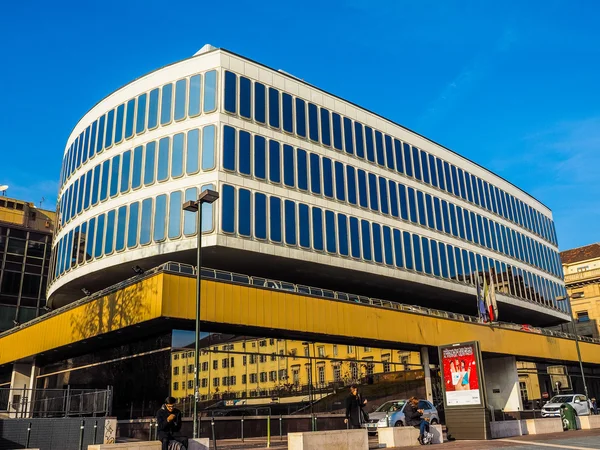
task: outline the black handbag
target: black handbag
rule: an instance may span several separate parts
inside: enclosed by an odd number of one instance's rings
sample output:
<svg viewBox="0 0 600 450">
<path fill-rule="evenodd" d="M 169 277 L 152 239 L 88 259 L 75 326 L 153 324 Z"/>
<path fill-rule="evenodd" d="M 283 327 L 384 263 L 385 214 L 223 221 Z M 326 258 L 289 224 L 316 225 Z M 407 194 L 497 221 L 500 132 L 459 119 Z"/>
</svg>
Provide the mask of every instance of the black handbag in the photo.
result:
<svg viewBox="0 0 600 450">
<path fill-rule="evenodd" d="M 361 411 L 362 416 L 364 424 L 369 422 L 369 414 L 361 407 L 360 411 Z"/>
</svg>

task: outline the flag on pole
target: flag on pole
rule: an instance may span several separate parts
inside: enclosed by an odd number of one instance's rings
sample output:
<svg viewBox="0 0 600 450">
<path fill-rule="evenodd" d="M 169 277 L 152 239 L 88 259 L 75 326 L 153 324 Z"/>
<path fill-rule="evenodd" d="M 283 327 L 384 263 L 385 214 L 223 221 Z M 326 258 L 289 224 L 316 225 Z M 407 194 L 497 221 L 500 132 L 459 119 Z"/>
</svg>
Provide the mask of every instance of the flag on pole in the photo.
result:
<svg viewBox="0 0 600 450">
<path fill-rule="evenodd" d="M 498 309 L 495 292 L 495 287 L 493 279 L 493 275 L 490 280 L 489 293 L 488 298 L 489 296 L 489 299 L 490 319 L 493 321 L 498 321 Z"/>
<path fill-rule="evenodd" d="M 487 318 L 488 314 L 485 303 L 484 298 L 485 298 L 483 294 L 479 278 L 479 275 L 476 271 L 476 277 L 475 277 L 477 292 L 477 304 L 478 314 L 481 321 L 487 322 Z"/>
</svg>

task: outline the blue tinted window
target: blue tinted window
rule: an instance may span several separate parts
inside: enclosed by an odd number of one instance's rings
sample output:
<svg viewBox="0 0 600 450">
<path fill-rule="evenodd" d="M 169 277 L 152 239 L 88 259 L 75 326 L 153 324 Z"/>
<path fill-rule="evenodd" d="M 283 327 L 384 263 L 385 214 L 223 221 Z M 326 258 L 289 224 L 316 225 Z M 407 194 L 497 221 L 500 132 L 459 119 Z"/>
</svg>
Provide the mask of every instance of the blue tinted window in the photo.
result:
<svg viewBox="0 0 600 450">
<path fill-rule="evenodd" d="M 154 224 L 153 241 L 158 242 L 164 240 L 166 236 L 166 230 L 167 208 L 167 198 L 165 194 L 159 195 L 156 199 L 155 209 Z"/>
<path fill-rule="evenodd" d="M 96 121 L 92 124 L 91 129 L 90 144 L 89 153 L 89 157 L 91 158 L 95 155 L 96 147 L 96 139 L 97 133 L 98 121 Z"/>
<path fill-rule="evenodd" d="M 155 89 L 150 92 L 150 100 L 148 112 L 148 129 L 150 130 L 156 128 L 158 125 L 159 98 L 159 89 Z"/>
<path fill-rule="evenodd" d="M 462 198 L 466 200 L 467 199 L 466 190 L 466 184 L 464 179 L 464 175 L 465 173 L 462 169 L 458 169 L 457 173 L 458 171 L 459 184 L 461 192 L 460 194 Z"/>
<path fill-rule="evenodd" d="M 443 165 L 443 161 L 439 159 L 436 158 L 436 164 L 438 177 L 439 185 L 440 189 L 445 190 L 446 188 L 444 172 Z"/>
<path fill-rule="evenodd" d="M 449 207 L 451 223 L 451 230 L 452 234 L 456 237 L 459 235 L 458 230 L 457 220 L 456 213 L 455 205 L 451 203 L 450 202 Z"/>
<path fill-rule="evenodd" d="M 356 156 L 361 158 L 365 157 L 364 149 L 363 128 L 362 124 L 358 122 L 354 122 L 355 145 L 356 147 Z"/>
<path fill-rule="evenodd" d="M 131 167 L 131 151 L 127 151 L 123 153 L 122 162 L 121 174 L 120 187 L 120 192 L 123 193 L 129 190 L 130 175 Z"/>
<path fill-rule="evenodd" d="M 283 164 L 284 180 L 284 184 L 289 187 L 295 187 L 295 178 L 294 155 L 294 149 L 291 145 L 284 144 L 283 147 L 284 159 Z"/>
<path fill-rule="evenodd" d="M 419 150 L 418 148 L 413 146 L 412 149 L 412 156 L 414 172 L 414 177 L 419 180 L 422 180 L 422 170 L 420 162 L 419 154 Z"/>
<path fill-rule="evenodd" d="M 304 204 L 299 204 L 299 242 L 300 246 L 306 248 L 310 248 L 310 224 L 309 209 L 308 205 Z"/>
<path fill-rule="evenodd" d="M 470 216 L 468 211 L 464 210 L 465 225 L 465 229 L 466 239 L 469 241 L 474 242 L 472 231 L 471 222 Z"/>
<path fill-rule="evenodd" d="M 436 241 L 432 239 L 431 241 L 430 239 L 431 262 L 432 263 L 433 275 L 437 276 L 441 276 L 440 259 L 441 259 L 438 253 L 438 246 Z"/>
<path fill-rule="evenodd" d="M 279 90 L 269 87 L 269 125 L 276 128 L 280 128 L 280 121 L 279 100 Z"/>
<path fill-rule="evenodd" d="M 433 199 L 431 195 L 427 194 L 425 196 L 425 203 L 427 214 L 427 226 L 432 229 L 435 229 L 434 211 L 433 206 Z"/>
<path fill-rule="evenodd" d="M 469 202 L 473 202 L 473 194 L 471 180 L 471 176 L 469 173 L 465 172 L 464 174 L 465 178 L 466 196 L 466 197 Z"/>
<path fill-rule="evenodd" d="M 454 259 L 454 255 L 453 251 L 452 246 L 449 245 L 447 249 L 449 254 L 446 253 L 446 244 L 439 242 L 438 244 L 440 265 L 441 271 L 441 276 L 444 278 L 455 278 L 456 274 Z M 449 274 L 448 267 L 450 267 L 450 272 Z"/>
<path fill-rule="evenodd" d="M 254 138 L 254 176 L 259 179 L 266 179 L 266 142 L 265 138 L 261 136 L 255 135 Z"/>
<path fill-rule="evenodd" d="M 112 210 L 107 213 L 106 218 L 107 216 L 106 223 L 106 229 L 104 249 L 104 254 L 107 255 L 112 253 L 114 248 L 114 241 L 115 235 L 114 237 L 115 225 L 115 212 L 116 211 Z"/>
<path fill-rule="evenodd" d="M 205 83 L 204 92 L 204 112 L 210 112 L 216 109 L 217 74 L 215 70 L 213 70 L 206 73 L 204 79 Z"/>
<path fill-rule="evenodd" d="M 368 208 L 368 202 L 367 183 L 367 179 L 365 171 L 359 168 L 357 171 L 358 176 L 359 194 L 359 203 L 361 207 Z"/>
<path fill-rule="evenodd" d="M 356 205 L 357 203 L 356 180 L 355 169 L 351 166 L 346 166 L 347 187 L 348 199 L 351 204 Z"/>
<path fill-rule="evenodd" d="M 197 230 L 197 214 L 193 212 L 189 211 L 183 211 L 184 222 L 183 225 L 183 231 L 184 235 L 189 236 L 196 234 Z M 184 202 L 192 201 L 196 201 L 198 197 L 197 190 L 196 188 L 189 188 L 185 190 Z"/>
<path fill-rule="evenodd" d="M 114 115 L 114 110 L 112 110 L 108 112 L 106 122 L 105 146 L 105 148 L 107 148 L 111 146 L 113 142 L 113 137 Z"/>
<path fill-rule="evenodd" d="M 104 229 L 105 219 L 105 215 L 101 214 L 97 219 L 97 223 L 96 238 L 94 254 L 95 258 L 99 258 L 103 253 Z"/>
<path fill-rule="evenodd" d="M 327 252 L 332 253 L 337 253 L 336 227 L 335 218 L 335 214 L 331 211 L 326 210 L 325 215 L 325 223 L 327 248 Z"/>
<path fill-rule="evenodd" d="M 445 162 L 444 163 L 445 180 L 446 188 L 447 192 L 452 193 L 454 193 L 452 186 L 452 180 L 450 167 L 449 163 Z"/>
<path fill-rule="evenodd" d="M 391 170 L 395 170 L 394 157 L 394 151 L 392 138 L 388 135 L 385 135 L 385 139 L 386 159 L 387 167 Z"/>
<path fill-rule="evenodd" d="M 221 227 L 224 232 L 229 233 L 235 233 L 235 190 L 232 186 L 228 185 L 223 185 L 222 189 L 223 191 L 221 203 L 222 216 L 221 221 Z"/>
<path fill-rule="evenodd" d="M 423 258 L 423 264 L 424 272 L 430 275 L 432 274 L 432 264 L 430 252 L 429 240 L 426 238 L 422 237 L 421 239 Z"/>
<path fill-rule="evenodd" d="M 485 201 L 485 197 L 483 191 L 483 186 L 481 178 L 477 178 L 477 189 L 479 193 L 479 198 L 480 202 L 479 204 L 485 208 L 487 208 L 486 202 Z M 517 216 L 518 210 L 519 209 L 515 207 L 515 212 Z M 514 206 L 514 197 L 512 197 L 513 203 Z M 520 223 L 521 222 L 519 218 L 518 223 Z"/>
<path fill-rule="evenodd" d="M 319 142 L 318 114 L 317 106 L 311 103 L 308 104 L 309 122 L 309 138 L 315 142 Z"/>
<path fill-rule="evenodd" d="M 393 229 L 393 234 L 394 247 L 395 265 L 398 267 L 404 267 L 403 259 L 402 232 L 397 229 Z"/>
<path fill-rule="evenodd" d="M 98 135 L 96 147 L 96 153 L 100 153 L 102 152 L 104 147 L 103 148 L 105 129 L 105 115 L 101 116 L 99 120 L 98 131 Z"/>
<path fill-rule="evenodd" d="M 138 240 L 139 211 L 139 202 L 136 202 L 129 205 L 129 215 L 127 235 L 127 247 L 130 248 L 137 246 Z"/>
<path fill-rule="evenodd" d="M 338 213 L 337 219 L 338 229 L 339 249 L 339 253 L 344 256 L 348 256 L 349 254 L 347 220 L 346 216 Z"/>
<path fill-rule="evenodd" d="M 145 131 L 146 111 L 147 94 L 143 94 L 138 97 L 137 104 L 136 132 L 138 134 L 139 134 Z"/>
<path fill-rule="evenodd" d="M 375 161 L 375 152 L 373 138 L 373 130 L 369 127 L 365 126 L 364 129 L 366 146 L 367 160 L 374 163 Z"/>
<path fill-rule="evenodd" d="M 385 264 L 390 265 L 390 266 L 394 264 L 393 255 L 392 232 L 390 228 L 386 226 L 383 226 L 383 247 L 385 259 Z"/>
<path fill-rule="evenodd" d="M 398 198 L 397 186 L 395 182 L 391 180 L 390 179 L 388 183 L 389 189 L 390 202 L 391 210 L 391 215 L 395 217 L 399 217 Z"/>
<path fill-rule="evenodd" d="M 186 116 L 186 110 L 187 88 L 187 79 L 181 79 L 176 82 L 175 89 L 175 95 L 174 120 L 183 120 Z M 129 117 L 128 120 L 129 123 Z"/>
<path fill-rule="evenodd" d="M 169 177 L 169 169 L 170 137 L 160 139 L 159 143 L 158 160 L 157 177 L 157 181 L 161 182 L 167 180 Z"/>
<path fill-rule="evenodd" d="M 255 108 L 254 112 L 256 121 L 262 123 L 266 123 L 266 90 L 264 85 L 255 81 L 254 86 L 254 104 Z"/>
<path fill-rule="evenodd" d="M 168 235 L 169 239 L 175 239 L 181 236 L 181 218 L 183 210 L 182 209 L 182 191 L 176 191 L 170 194 L 169 207 Z"/>
<path fill-rule="evenodd" d="M 344 139 L 345 151 L 349 154 L 353 154 L 354 152 L 353 136 L 352 123 L 351 119 L 344 117 L 343 121 L 344 127 Z"/>
<path fill-rule="evenodd" d="M 244 175 L 251 175 L 251 136 L 248 132 L 240 130 L 239 135 L 239 172 Z"/>
<path fill-rule="evenodd" d="M 370 204 L 370 208 L 375 211 L 379 210 L 378 194 L 377 187 L 377 178 L 375 174 L 369 173 L 368 178 L 369 182 Z"/>
<path fill-rule="evenodd" d="M 259 239 L 267 239 L 267 208 L 266 195 L 261 193 L 254 193 L 254 229 L 255 237 Z"/>
<path fill-rule="evenodd" d="M 419 236 L 415 235 L 412 235 L 413 252 L 414 262 L 414 266 L 415 270 L 419 272 L 423 272 L 423 262 L 421 254 L 421 244 Z"/>
<path fill-rule="evenodd" d="M 144 185 L 150 185 L 154 183 L 155 179 L 155 164 L 156 142 L 149 142 L 146 146 L 145 153 L 144 176 Z"/>
<path fill-rule="evenodd" d="M 359 223 L 358 219 L 354 217 L 350 217 L 350 227 L 351 249 L 351 256 L 354 258 L 361 258 L 361 241 L 360 236 Z"/>
<path fill-rule="evenodd" d="M 135 99 L 132 99 L 127 102 L 127 112 L 125 128 L 125 137 L 130 138 L 134 135 L 134 124 L 136 101 Z"/>
<path fill-rule="evenodd" d="M 232 127 L 225 125 L 223 131 L 223 166 L 225 170 L 235 171 L 236 167 L 236 130 Z"/>
<path fill-rule="evenodd" d="M 244 77 L 240 77 L 240 116 L 250 119 L 252 118 L 252 83 L 248 78 Z"/>
<path fill-rule="evenodd" d="M 172 97 L 173 85 L 169 83 L 169 84 L 163 86 L 162 89 L 161 115 L 161 125 L 167 124 L 171 122 L 172 114 Z"/>
<path fill-rule="evenodd" d="M 417 197 L 417 202 L 419 214 L 419 223 L 424 226 L 427 226 L 426 214 L 426 210 L 425 205 L 424 196 L 423 192 L 419 191 L 416 191 Z"/>
<path fill-rule="evenodd" d="M 307 152 L 301 149 L 297 149 L 297 165 L 298 169 L 297 173 L 298 177 L 298 188 L 307 192 L 308 188 L 308 178 L 307 157 Z"/>
<path fill-rule="evenodd" d="M 430 179 L 429 169 L 428 158 L 428 154 L 423 151 L 420 152 L 421 163 L 422 173 L 422 177 L 424 182 L 430 184 L 431 180 Z"/>
<path fill-rule="evenodd" d="M 400 208 L 400 212 L 401 218 L 405 220 L 409 220 L 409 212 L 407 195 L 405 186 L 401 184 L 398 184 L 398 193 Z"/>
<path fill-rule="evenodd" d="M 431 172 L 431 184 L 436 187 L 438 187 L 438 180 L 436 162 L 436 158 L 432 155 L 428 155 L 430 174 Z"/>
<path fill-rule="evenodd" d="M 112 158 L 111 173 L 110 196 L 114 197 L 118 194 L 119 186 L 120 161 L 120 154 Z"/>
<path fill-rule="evenodd" d="M 114 138 L 114 142 L 117 143 L 121 142 L 123 138 L 123 126 L 125 114 L 125 104 L 122 104 L 117 107 Z"/>
<path fill-rule="evenodd" d="M 326 197 L 333 198 L 333 172 L 332 161 L 328 158 L 322 158 L 323 169 L 323 193 Z"/>
<path fill-rule="evenodd" d="M 320 108 L 321 128 L 321 133 L 322 143 L 327 146 L 331 145 L 330 117 L 328 109 Z"/>
<path fill-rule="evenodd" d="M 237 100 L 237 75 L 227 70 L 225 72 L 225 111 L 232 113 L 235 113 L 237 110 L 236 106 Z"/>
<path fill-rule="evenodd" d="M 410 220 L 414 223 L 418 223 L 417 206 L 416 201 L 415 190 L 412 188 L 408 187 L 407 190 L 408 203 L 410 214 Z"/>
<path fill-rule="evenodd" d="M 405 172 L 407 176 L 413 176 L 412 159 L 411 147 L 409 144 L 405 143 L 403 144 L 404 162 L 404 166 Z"/>
<path fill-rule="evenodd" d="M 306 137 L 306 105 L 304 101 L 299 98 L 295 98 L 296 114 L 296 133 L 302 137 Z"/>
<path fill-rule="evenodd" d="M 344 165 L 341 163 L 336 161 L 335 164 L 336 193 L 337 200 L 342 201 L 346 200 L 345 190 L 346 182 L 345 183 Z M 324 172 L 325 179 L 327 175 Z"/>
<path fill-rule="evenodd" d="M 285 243 L 288 245 L 296 245 L 296 207 L 294 202 L 289 200 L 285 200 Z"/>
<path fill-rule="evenodd" d="M 453 233 L 451 227 L 450 223 L 450 219 L 448 209 L 448 204 L 449 203 L 444 200 L 442 200 L 441 205 L 441 209 L 444 226 L 444 231 L 449 234 Z"/>
<path fill-rule="evenodd" d="M 281 165 L 280 161 L 281 157 L 280 152 L 280 145 L 277 141 L 271 140 L 269 142 L 269 178 L 271 182 L 276 183 L 281 183 Z"/>
<path fill-rule="evenodd" d="M 282 98 L 283 120 L 283 130 L 290 133 L 293 133 L 293 119 L 294 121 L 293 112 L 293 101 L 292 96 L 286 93 L 282 93 Z"/>
<path fill-rule="evenodd" d="M 456 166 L 452 165 L 451 168 L 452 176 L 453 192 L 456 196 L 460 196 L 459 184 L 457 170 Z"/>
<path fill-rule="evenodd" d="M 389 214 L 388 198 L 387 189 L 387 182 L 385 178 L 379 177 L 379 192 L 381 211 L 384 214 Z"/>
<path fill-rule="evenodd" d="M 92 204 L 95 205 L 98 203 L 99 194 L 100 182 L 100 175 L 101 165 L 98 165 L 94 167 L 93 174 L 93 185 L 91 201 Z"/>
<path fill-rule="evenodd" d="M 333 145 L 335 149 L 339 150 L 343 150 L 342 141 L 342 127 L 341 116 L 334 112 L 332 112 L 333 134 Z"/>
<path fill-rule="evenodd" d="M 187 132 L 186 161 L 186 174 L 190 175 L 199 172 L 199 140 L 200 136 L 199 129 L 193 129 Z"/>
<path fill-rule="evenodd" d="M 361 220 L 362 245 L 363 255 L 363 259 L 368 261 L 372 260 L 372 252 L 371 243 L 370 230 L 370 226 L 369 222 L 365 220 Z"/>
<path fill-rule="evenodd" d="M 373 250 L 374 258 L 375 262 L 379 263 L 383 263 L 382 241 L 381 230 L 381 225 L 374 223 L 372 224 L 373 242 Z"/>
<path fill-rule="evenodd" d="M 271 196 L 269 200 L 269 204 L 270 212 L 269 210 L 270 228 L 270 240 L 274 242 L 282 242 L 282 228 L 281 217 L 282 213 L 281 209 L 281 199 L 277 197 Z"/>
<path fill-rule="evenodd" d="M 323 218 L 322 209 L 312 207 L 312 217 L 313 239 L 313 249 L 322 251 L 324 249 L 323 242 Z"/>
<path fill-rule="evenodd" d="M 464 216 L 464 212 L 462 208 L 460 207 L 456 207 L 456 213 L 458 225 L 458 229 L 459 235 L 462 239 L 465 239 L 465 229 Z"/>
<path fill-rule="evenodd" d="M 396 171 L 399 173 L 404 173 L 404 158 L 402 148 L 402 144 L 398 139 L 394 139 L 394 151 L 395 155 Z"/>
<path fill-rule="evenodd" d="M 201 103 L 201 89 L 202 79 L 201 75 L 195 75 L 190 78 L 190 85 L 188 103 L 188 116 L 193 117 L 199 115 L 201 111 L 200 109 Z M 139 113 L 138 118 L 139 120 Z M 139 106 L 139 100 L 138 103 Z"/>
<path fill-rule="evenodd" d="M 88 233 L 85 237 L 86 246 L 85 249 L 85 262 L 89 261 L 93 258 L 94 254 L 93 250 L 95 239 L 95 233 L 96 219 L 92 218 L 89 222 Z"/>
<path fill-rule="evenodd" d="M 171 177 L 176 178 L 182 176 L 184 171 L 184 133 L 179 133 L 173 136 L 173 147 L 171 155 Z"/>
<path fill-rule="evenodd" d="M 385 153 L 383 139 L 383 134 L 379 131 L 376 130 L 375 133 L 376 153 L 377 159 L 377 163 L 381 166 L 385 166 Z"/>
<path fill-rule="evenodd" d="M 311 153 L 310 156 L 310 162 L 311 184 L 311 191 L 316 194 L 321 194 L 321 187 L 320 164 L 320 159 L 317 154 Z"/>
<path fill-rule="evenodd" d="M 103 201 L 107 199 L 108 193 L 108 186 L 110 171 L 110 160 L 105 160 L 102 165 L 102 175 L 100 187 L 100 200 Z"/>
<path fill-rule="evenodd" d="M 145 199 L 142 203 L 142 213 L 140 223 L 140 244 L 143 245 L 150 243 L 151 239 L 151 235 L 153 216 L 153 206 L 152 199 L 148 198 L 150 199 Z"/>
<path fill-rule="evenodd" d="M 238 232 L 240 235 L 250 237 L 251 235 L 251 218 L 252 214 L 251 207 L 251 194 L 249 190 L 245 189 L 239 189 L 238 193 L 239 197 L 238 206 Z"/>
</svg>

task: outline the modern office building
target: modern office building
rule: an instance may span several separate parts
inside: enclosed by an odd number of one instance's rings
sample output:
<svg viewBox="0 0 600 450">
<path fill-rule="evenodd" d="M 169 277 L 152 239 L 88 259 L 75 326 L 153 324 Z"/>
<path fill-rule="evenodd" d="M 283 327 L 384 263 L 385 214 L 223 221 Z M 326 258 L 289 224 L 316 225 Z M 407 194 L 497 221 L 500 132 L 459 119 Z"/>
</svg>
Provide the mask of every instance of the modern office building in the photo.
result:
<svg viewBox="0 0 600 450">
<path fill-rule="evenodd" d="M 46 292 L 55 217 L 55 212 L 38 208 L 32 203 L 6 197 L 0 195 L 0 332 L 9 329 L 18 324 L 26 322 L 42 314 L 46 305 Z"/>
<path fill-rule="evenodd" d="M 207 188 L 218 190 L 221 197 L 214 205 L 203 205 L 203 266 L 464 313 L 476 314 L 475 283 L 495 285 L 501 320 L 538 325 L 554 325 L 569 319 L 568 304 L 555 301 L 565 291 L 552 213 L 545 205 L 497 175 L 450 150 L 387 119 L 281 71 L 275 70 L 223 49 L 206 46 L 194 56 L 142 76 L 99 101 L 75 126 L 65 147 L 58 200 L 59 213 L 49 297 L 52 308 L 65 305 L 81 297 L 81 288 L 94 292 L 132 275 L 132 265 L 148 269 L 168 260 L 195 263 L 196 221 L 194 213 L 182 211 L 182 204 Z"/>
</svg>

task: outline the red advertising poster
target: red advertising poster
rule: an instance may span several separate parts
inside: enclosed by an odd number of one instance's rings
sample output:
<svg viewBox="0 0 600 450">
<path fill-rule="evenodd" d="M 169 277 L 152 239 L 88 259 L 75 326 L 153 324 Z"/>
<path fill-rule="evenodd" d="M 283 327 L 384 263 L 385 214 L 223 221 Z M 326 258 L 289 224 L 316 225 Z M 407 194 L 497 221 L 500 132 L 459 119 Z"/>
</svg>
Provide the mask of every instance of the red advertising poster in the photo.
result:
<svg viewBox="0 0 600 450">
<path fill-rule="evenodd" d="M 477 363 L 478 365 L 477 350 L 475 344 L 461 344 L 459 345 L 442 348 L 442 354 L 443 378 L 445 386 L 447 406 L 457 406 L 480 405 L 482 404 L 479 382 Z"/>
</svg>

